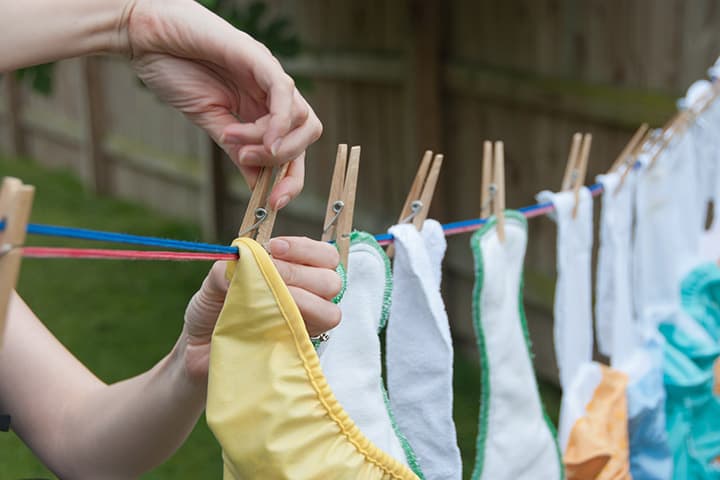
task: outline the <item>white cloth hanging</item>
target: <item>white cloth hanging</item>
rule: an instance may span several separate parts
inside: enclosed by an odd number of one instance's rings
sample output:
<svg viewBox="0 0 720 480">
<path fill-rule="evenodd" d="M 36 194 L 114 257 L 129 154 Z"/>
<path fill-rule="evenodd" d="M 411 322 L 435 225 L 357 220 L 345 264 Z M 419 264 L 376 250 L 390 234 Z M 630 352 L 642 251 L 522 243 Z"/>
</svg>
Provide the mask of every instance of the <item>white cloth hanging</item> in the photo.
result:
<svg viewBox="0 0 720 480">
<path fill-rule="evenodd" d="M 453 348 L 447 314 L 440 291 L 442 264 L 446 248 L 446 239 L 441 225 L 436 220 L 425 220 L 421 233 L 411 224 L 394 225 L 389 232 L 394 236 L 395 254 L 393 264 L 393 295 L 386 335 L 386 361 L 388 390 L 390 401 L 398 426 L 413 447 L 418 463 L 427 479 L 458 480 L 462 477 L 462 465 L 452 413 L 453 407 Z"/>
<path fill-rule="evenodd" d="M 555 295 L 555 343 L 563 395 L 561 403 L 558 435 L 568 478 L 573 480 L 608 479 L 629 479 L 629 462 L 626 390 L 628 377 L 624 373 L 592 361 L 591 255 L 592 251 L 592 197 L 588 189 L 583 187 L 580 192 L 576 208 L 574 192 L 540 192 L 538 201 L 551 201 L 555 207 L 554 218 L 558 226 L 557 245 L 557 279 Z"/>
<path fill-rule="evenodd" d="M 688 135 L 692 135 L 700 168 L 701 184 L 706 192 L 708 198 L 713 204 L 713 214 L 709 228 L 701 234 L 699 248 L 701 260 L 714 261 L 720 258 L 720 165 L 720 144 L 717 140 L 717 135 L 720 130 L 720 103 L 716 99 L 704 112 L 700 113 L 690 126 Z M 683 106 L 697 111 L 701 107 L 700 100 L 712 91 L 712 84 L 706 80 L 701 80 L 694 83 L 688 90 L 686 95 L 682 100 Z"/>
<path fill-rule="evenodd" d="M 591 262 L 593 237 L 592 198 L 590 191 L 586 187 L 582 187 L 579 192 L 577 214 L 574 219 L 575 194 L 569 191 L 556 193 L 546 191 L 540 192 L 537 196 L 538 202 L 552 202 L 556 210 L 549 215 L 557 224 L 557 278 L 554 305 L 554 341 L 561 386 L 567 387 L 581 364 L 591 360 L 593 344 L 591 294 Z"/>
<path fill-rule="evenodd" d="M 522 273 L 527 241 L 527 226 L 525 218 L 520 213 L 507 211 L 505 223 L 505 241 L 500 243 L 494 219 L 470 239 L 475 261 L 476 281 L 473 298 L 473 321 L 480 351 L 482 374 L 482 395 L 475 467 L 472 478 L 492 480 L 541 479 L 553 480 L 562 478 L 563 468 L 553 429 L 546 416 L 540 398 L 533 367 L 522 299 Z"/>
<path fill-rule="evenodd" d="M 639 335 L 633 313 L 631 290 L 631 265 L 633 212 L 632 208 L 635 188 L 635 172 L 631 171 L 626 177 L 622 188 L 618 189 L 622 173 L 616 172 L 598 176 L 597 181 L 603 186 L 602 207 L 601 211 L 597 270 L 595 314 L 597 342 L 600 353 L 609 357 L 613 366 L 623 362 L 639 346 Z"/>
<path fill-rule="evenodd" d="M 640 155 L 639 160 L 642 166 L 638 176 L 636 195 L 635 238 L 633 257 L 633 287 L 636 312 L 640 321 L 645 323 L 658 314 L 650 310 L 675 311 L 679 301 L 679 283 L 699 260 L 699 240 L 704 227 L 704 207 L 703 194 L 698 185 L 698 170 L 691 137 L 686 134 L 670 140 L 669 145 L 658 157 L 653 167 L 648 166 L 653 153 Z"/>
<path fill-rule="evenodd" d="M 392 288 L 392 282 L 388 258 L 371 235 L 360 232 L 353 232 L 348 263 L 347 288 L 340 304 L 342 315 L 342 322 L 328 333 L 330 337 L 319 352 L 321 365 L 326 378 L 335 396 L 351 418 L 368 439 L 381 449 L 396 459 L 408 464 L 413 460 L 408 457 L 408 446 L 403 444 L 394 427 L 382 379 L 381 347 L 378 334 L 387 319 Z"/>
<path fill-rule="evenodd" d="M 642 330 L 633 313 L 631 270 L 633 208 L 637 171 L 631 166 L 622 188 L 618 189 L 622 171 L 597 176 L 597 181 L 604 185 L 600 226 L 600 240 L 597 271 L 596 294 L 596 329 L 598 338 L 599 350 L 610 358 L 612 367 L 625 373 L 628 378 L 627 395 L 630 471 L 634 480 L 669 480 L 672 475 L 672 463 L 665 426 L 665 397 L 662 368 L 662 340 L 653 325 Z"/>
</svg>

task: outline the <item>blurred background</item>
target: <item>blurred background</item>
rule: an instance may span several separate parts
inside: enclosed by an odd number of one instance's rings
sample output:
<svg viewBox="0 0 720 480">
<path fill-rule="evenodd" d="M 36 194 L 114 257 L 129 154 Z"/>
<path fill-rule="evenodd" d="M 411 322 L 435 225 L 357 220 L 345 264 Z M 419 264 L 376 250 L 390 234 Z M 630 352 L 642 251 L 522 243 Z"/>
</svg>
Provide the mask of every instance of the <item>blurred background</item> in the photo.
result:
<svg viewBox="0 0 720 480">
<path fill-rule="evenodd" d="M 295 80 L 325 126 L 322 139 L 309 149 L 305 191 L 279 215 L 274 233 L 319 237 L 337 143 L 361 145 L 362 151 L 354 228 L 383 234 L 396 220 L 423 152 L 428 148 L 446 156 L 431 215 L 442 223 L 479 216 L 482 140 L 505 140 L 508 208 L 530 205 L 539 190 L 559 188 L 573 132 L 580 131 L 594 134 L 587 183 L 606 170 L 642 121 L 659 127 L 675 112 L 675 101 L 693 81 L 702 78 L 720 53 L 720 4 L 712 0 L 450 0 L 275 0 L 259 1 L 207 0 L 203 3 L 268 45 Z M 38 186 L 35 221 L 229 243 L 240 222 L 250 193 L 234 167 L 201 131 L 159 101 L 139 83 L 124 58 L 97 57 L 65 61 L 3 76 L 0 85 L 0 173 L 23 175 Z M 172 346 L 186 300 L 201 281 L 203 268 L 184 271 L 169 282 L 167 266 L 95 267 L 53 261 L 42 265 L 26 260 L 20 288 L 35 296 L 50 328 L 107 382 L 147 368 Z M 548 403 L 555 402 L 556 369 L 552 349 L 552 307 L 555 267 L 555 227 L 548 219 L 531 219 L 525 271 L 526 307 L 536 365 Z M 472 445 L 477 412 L 476 357 L 470 315 L 472 276 L 468 235 L 450 238 L 442 287 L 457 347 L 459 383 L 465 385 L 468 412 L 462 432 Z M 166 320 L 143 319 L 138 332 L 151 327 L 161 340 L 140 360 L 127 350 L 139 337 L 124 334 L 120 323 L 147 316 L 146 303 L 167 297 L 168 309 L 155 312 Z M 93 304 L 95 313 L 114 301 L 122 313 L 114 323 L 104 317 L 99 328 L 78 336 L 77 311 L 102 288 L 112 289 Z M 72 275 L 84 287 L 63 285 L 62 276 Z M 94 337 L 102 355 L 84 346 Z M 138 366 L 120 371 L 113 365 L 125 362 Z M 198 442 L 213 443 L 205 430 Z M 109 348 L 117 348 L 119 357 L 107 357 Z M 54 267 L 59 280 L 47 284 Z M 173 294 L 156 296 L 172 284 Z M 117 279 L 117 268 L 132 270 Z M 104 285 L 110 276 L 121 285 Z M 47 173 L 46 168 L 65 170 L 60 174 Z M 170 478 L 199 478 L 178 473 Z M 52 320 L 65 315 L 70 323 Z M 5 440 L 0 433 L 0 458 Z M 219 462 L 212 449 L 213 468 Z"/>
</svg>

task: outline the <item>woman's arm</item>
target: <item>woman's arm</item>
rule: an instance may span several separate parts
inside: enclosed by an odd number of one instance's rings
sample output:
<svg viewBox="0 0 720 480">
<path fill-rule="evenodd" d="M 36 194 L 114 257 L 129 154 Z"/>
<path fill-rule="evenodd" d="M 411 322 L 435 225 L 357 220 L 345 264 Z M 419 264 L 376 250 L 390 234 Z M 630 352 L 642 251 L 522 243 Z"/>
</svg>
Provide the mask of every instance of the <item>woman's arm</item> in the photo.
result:
<svg viewBox="0 0 720 480">
<path fill-rule="evenodd" d="M 224 301 L 227 285 L 224 276 L 224 263 L 217 263 L 187 307 L 182 334 L 171 352 L 149 371 L 133 378 L 108 386 L 96 377 L 55 339 L 17 294 L 13 294 L 8 313 L 4 342 L 0 347 L 0 412 L 12 415 L 11 427 L 46 465 L 62 478 L 85 479 L 120 479 L 135 478 L 166 460 L 183 442 L 194 426 L 205 405 L 211 334 Z M 316 335 L 335 326 L 340 320 L 340 309 L 329 301 L 340 289 L 340 280 L 334 270 L 338 262 L 337 250 L 327 244 L 306 239 L 289 237 L 271 240 L 270 247 L 274 262 L 299 307 L 310 333 Z"/>
<path fill-rule="evenodd" d="M 9 308 L 4 343 L 0 349 L 0 411 L 11 415 L 11 428 L 25 441 L 45 465 L 62 478 L 85 479 L 119 479 L 134 478 L 164 461 L 178 448 L 193 428 L 204 407 L 206 386 L 191 383 L 185 374 L 178 346 L 148 372 L 128 380 L 107 386 L 90 372 L 55 339 L 17 294 L 13 294 Z"/>
<path fill-rule="evenodd" d="M 51 0 L 1 0 L 0 5 L 0 68 L 0 73 L 22 67 L 67 58 L 100 53 L 120 53 L 128 51 L 128 39 L 125 29 L 128 16 L 134 3 L 127 0 L 67 0 L 63 1 Z"/>
<path fill-rule="evenodd" d="M 128 57 L 141 80 L 162 100 L 180 111 L 209 134 L 226 152 L 237 165 L 251 187 L 255 184 L 260 167 L 291 163 L 286 177 L 273 187 L 269 200 L 272 208 L 281 209 L 303 189 L 305 149 L 318 139 L 322 131 L 321 123 L 283 68 L 267 48 L 193 0 L 0 0 L 0 72 L 34 64 L 76 56 L 103 53 L 117 53 Z"/>
</svg>

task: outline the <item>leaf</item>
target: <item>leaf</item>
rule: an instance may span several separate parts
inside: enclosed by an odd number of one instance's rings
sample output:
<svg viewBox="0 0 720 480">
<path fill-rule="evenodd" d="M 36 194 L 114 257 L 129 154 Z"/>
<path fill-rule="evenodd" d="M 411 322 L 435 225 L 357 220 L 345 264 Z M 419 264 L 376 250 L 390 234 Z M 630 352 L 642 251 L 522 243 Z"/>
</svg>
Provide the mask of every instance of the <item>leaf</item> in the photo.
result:
<svg viewBox="0 0 720 480">
<path fill-rule="evenodd" d="M 18 70 L 16 73 L 17 78 L 22 81 L 31 86 L 33 90 L 43 95 L 47 96 L 52 95 L 53 85 L 54 63 L 38 65 Z"/>
</svg>

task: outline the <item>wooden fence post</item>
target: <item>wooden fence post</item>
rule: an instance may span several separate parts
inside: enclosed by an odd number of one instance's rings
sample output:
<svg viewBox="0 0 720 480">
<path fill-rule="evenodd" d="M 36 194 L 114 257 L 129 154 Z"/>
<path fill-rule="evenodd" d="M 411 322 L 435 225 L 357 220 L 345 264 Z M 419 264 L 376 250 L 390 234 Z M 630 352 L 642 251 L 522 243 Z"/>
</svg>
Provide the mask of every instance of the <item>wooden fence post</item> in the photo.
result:
<svg viewBox="0 0 720 480">
<path fill-rule="evenodd" d="M 16 77 L 15 72 L 9 72 L 5 74 L 4 84 L 5 82 L 5 97 L 7 109 L 7 119 L 9 124 L 10 138 L 10 154 L 18 157 L 27 155 L 27 145 L 24 130 L 22 126 L 22 95 L 21 86 Z"/>
<path fill-rule="evenodd" d="M 201 217 L 200 221 L 202 229 L 203 236 L 206 241 L 217 241 L 221 235 L 224 210 L 224 203 L 226 195 L 226 185 L 223 173 L 223 162 L 226 161 L 224 152 L 211 138 L 206 136 L 207 140 L 207 154 L 203 156 L 203 167 L 204 173 L 202 187 L 202 204 L 200 213 Z"/>
<path fill-rule="evenodd" d="M 421 152 L 432 150 L 437 153 L 444 153 L 442 129 L 443 118 L 442 99 L 442 66 L 441 62 L 442 46 L 442 20 L 443 10 L 439 0 L 410 0 L 409 5 L 411 24 L 410 65 L 408 82 L 412 106 L 410 106 L 414 140 L 410 153 L 419 162 Z M 443 182 L 439 183 L 433 203 L 435 212 L 442 212 L 445 204 Z M 453 162 L 452 157 L 447 160 Z"/>
<path fill-rule="evenodd" d="M 83 106 L 82 110 L 83 118 L 84 143 L 83 147 L 84 155 L 83 177 L 96 194 L 109 194 L 111 186 L 108 161 L 103 145 L 105 136 L 105 112 L 102 80 L 101 63 L 97 57 L 85 57 L 80 60 L 81 80 L 83 92 Z"/>
</svg>

